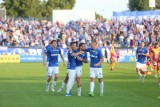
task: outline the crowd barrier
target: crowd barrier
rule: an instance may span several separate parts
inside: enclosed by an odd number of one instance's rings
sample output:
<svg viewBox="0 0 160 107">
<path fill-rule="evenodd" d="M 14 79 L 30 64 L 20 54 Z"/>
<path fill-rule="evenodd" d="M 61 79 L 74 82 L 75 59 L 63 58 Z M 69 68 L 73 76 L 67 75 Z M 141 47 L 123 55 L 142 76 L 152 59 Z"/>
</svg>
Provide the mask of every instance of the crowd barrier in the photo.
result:
<svg viewBox="0 0 160 107">
<path fill-rule="evenodd" d="M 28 62 L 42 62 L 43 52 L 44 54 L 44 49 L 42 48 L 14 48 L 0 47 L 0 63 L 11 63 Z M 119 62 L 136 62 L 135 53 L 135 49 L 131 48 L 127 49 L 120 49 L 120 55 Z M 67 58 L 67 51 L 68 53 L 67 49 L 63 48 L 61 48 L 62 55 L 64 55 L 64 56 L 65 61 L 69 60 Z M 105 48 L 101 48 L 101 50 L 104 56 L 105 50 Z M 88 61 L 90 61 L 90 57 L 89 53 L 87 53 L 88 59 Z M 59 55 L 59 62 L 62 62 L 62 60 Z M 108 59 L 109 61 L 109 57 L 108 55 Z"/>
<path fill-rule="evenodd" d="M 20 63 L 20 55 L 0 55 L 0 63 Z"/>
<path fill-rule="evenodd" d="M 134 16 L 134 17 L 138 16 L 142 17 L 140 16 L 160 16 L 160 11 L 123 11 L 121 12 L 113 12 L 113 17 L 118 17 L 125 16 L 130 17 Z"/>
</svg>

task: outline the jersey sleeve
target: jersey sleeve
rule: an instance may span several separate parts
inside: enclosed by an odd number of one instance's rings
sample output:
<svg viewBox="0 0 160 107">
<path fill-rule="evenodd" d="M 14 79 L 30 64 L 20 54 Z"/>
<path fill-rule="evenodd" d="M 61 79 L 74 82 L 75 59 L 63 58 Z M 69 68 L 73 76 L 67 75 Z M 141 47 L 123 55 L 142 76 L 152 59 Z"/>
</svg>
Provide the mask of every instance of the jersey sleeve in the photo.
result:
<svg viewBox="0 0 160 107">
<path fill-rule="evenodd" d="M 73 51 L 69 52 L 68 50 L 68 56 L 71 56 L 74 52 Z"/>
<path fill-rule="evenodd" d="M 47 48 L 45 46 L 44 53 L 45 54 L 47 54 Z"/>
<path fill-rule="evenodd" d="M 148 49 L 146 48 L 145 47 L 144 54 L 147 54 L 148 53 Z"/>
<path fill-rule="evenodd" d="M 100 58 L 103 58 L 103 55 L 101 50 L 99 50 L 98 55 Z"/>
<path fill-rule="evenodd" d="M 87 59 L 87 53 L 85 51 L 84 58 L 82 59 Z"/>
</svg>

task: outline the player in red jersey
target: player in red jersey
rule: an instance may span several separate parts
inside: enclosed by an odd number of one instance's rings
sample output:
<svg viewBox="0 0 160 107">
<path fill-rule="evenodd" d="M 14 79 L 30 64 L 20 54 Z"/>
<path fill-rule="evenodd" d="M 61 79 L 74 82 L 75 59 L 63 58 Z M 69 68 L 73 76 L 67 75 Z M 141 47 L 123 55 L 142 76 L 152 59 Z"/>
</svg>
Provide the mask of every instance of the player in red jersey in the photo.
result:
<svg viewBox="0 0 160 107">
<path fill-rule="evenodd" d="M 120 49 L 119 47 L 116 51 L 117 61 L 118 62 L 119 62 L 120 54 Z"/>
<path fill-rule="evenodd" d="M 155 46 L 152 50 L 153 57 L 154 71 L 155 78 L 158 78 L 158 62 L 159 56 L 160 48 L 158 44 L 159 43 L 155 43 Z"/>
<path fill-rule="evenodd" d="M 113 70 L 115 66 L 116 62 L 115 55 L 116 57 L 115 52 L 115 48 L 114 50 L 115 44 L 116 43 L 113 43 L 110 49 L 110 70 Z"/>
<path fill-rule="evenodd" d="M 157 65 L 158 69 L 159 78 L 158 83 L 159 81 L 159 87 L 160 85 L 160 53 L 159 51 L 158 63 Z"/>
<path fill-rule="evenodd" d="M 151 42 L 149 43 L 147 49 L 148 47 L 148 51 L 149 55 L 147 57 L 147 64 L 146 62 L 147 68 L 149 68 L 152 72 L 154 68 L 154 66 L 152 64 L 152 43 Z M 147 72 L 147 74 L 151 74 L 151 72 Z"/>
</svg>

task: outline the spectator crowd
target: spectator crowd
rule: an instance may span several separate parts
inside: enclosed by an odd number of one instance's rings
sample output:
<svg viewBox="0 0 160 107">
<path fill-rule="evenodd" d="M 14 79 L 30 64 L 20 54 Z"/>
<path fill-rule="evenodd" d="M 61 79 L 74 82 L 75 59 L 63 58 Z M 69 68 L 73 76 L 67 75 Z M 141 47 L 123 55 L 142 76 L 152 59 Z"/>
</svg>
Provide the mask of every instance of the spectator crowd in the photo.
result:
<svg viewBox="0 0 160 107">
<path fill-rule="evenodd" d="M 156 43 L 154 42 L 159 42 L 160 44 L 160 18 L 141 18 L 137 17 L 139 18 L 129 19 L 124 19 L 118 20 L 115 18 L 103 20 L 104 21 L 96 20 L 92 21 L 86 20 L 71 21 L 66 24 L 58 22 L 54 24 L 53 25 L 51 21 L 38 20 L 34 20 L 12 19 L 8 19 L 6 20 L 0 19 L 0 46 L 15 47 L 40 47 L 44 46 L 48 44 L 50 40 L 55 39 L 59 40 L 58 41 L 58 46 L 61 47 L 65 48 L 73 41 L 85 42 L 88 46 L 90 44 L 92 40 L 96 40 L 100 47 L 104 45 L 104 44 L 111 45 L 112 43 L 116 43 L 118 48 L 119 47 L 136 47 L 140 44 L 142 40 L 146 42 L 147 45 L 149 42 Z"/>
</svg>

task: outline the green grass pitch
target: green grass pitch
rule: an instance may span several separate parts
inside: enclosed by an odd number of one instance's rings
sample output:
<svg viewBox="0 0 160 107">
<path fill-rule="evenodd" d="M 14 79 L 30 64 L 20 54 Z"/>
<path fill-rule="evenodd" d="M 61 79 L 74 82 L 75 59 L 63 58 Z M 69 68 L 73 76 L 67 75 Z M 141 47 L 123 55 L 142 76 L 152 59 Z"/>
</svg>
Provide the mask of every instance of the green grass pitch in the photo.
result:
<svg viewBox="0 0 160 107">
<path fill-rule="evenodd" d="M 103 64 L 104 82 L 105 87 L 104 88 L 104 96 L 102 97 L 99 96 L 99 85 L 97 79 L 95 86 L 95 97 L 88 97 L 89 89 L 89 64 L 84 64 L 83 71 L 83 76 L 81 80 L 82 84 L 82 96 L 80 97 L 77 96 L 77 87 L 75 83 L 72 92 L 73 96 L 69 97 L 65 97 L 65 89 L 62 93 L 52 92 L 45 92 L 46 75 L 46 71 L 45 67 L 43 67 L 41 63 L 19 63 L 17 64 L 0 64 L 0 107 L 160 107 L 160 100 L 156 97 L 160 96 L 160 87 L 158 87 L 157 82 L 158 80 L 153 77 L 153 75 L 148 75 L 145 80 L 145 83 L 141 84 L 138 79 L 138 76 L 135 71 L 135 63 L 118 63 L 116 68 L 113 72 L 108 70 L 109 65 L 105 63 Z M 60 72 L 56 87 L 55 86 L 56 91 L 60 86 L 65 76 L 66 72 L 66 68 L 61 63 L 59 67 L 60 68 Z"/>
</svg>

